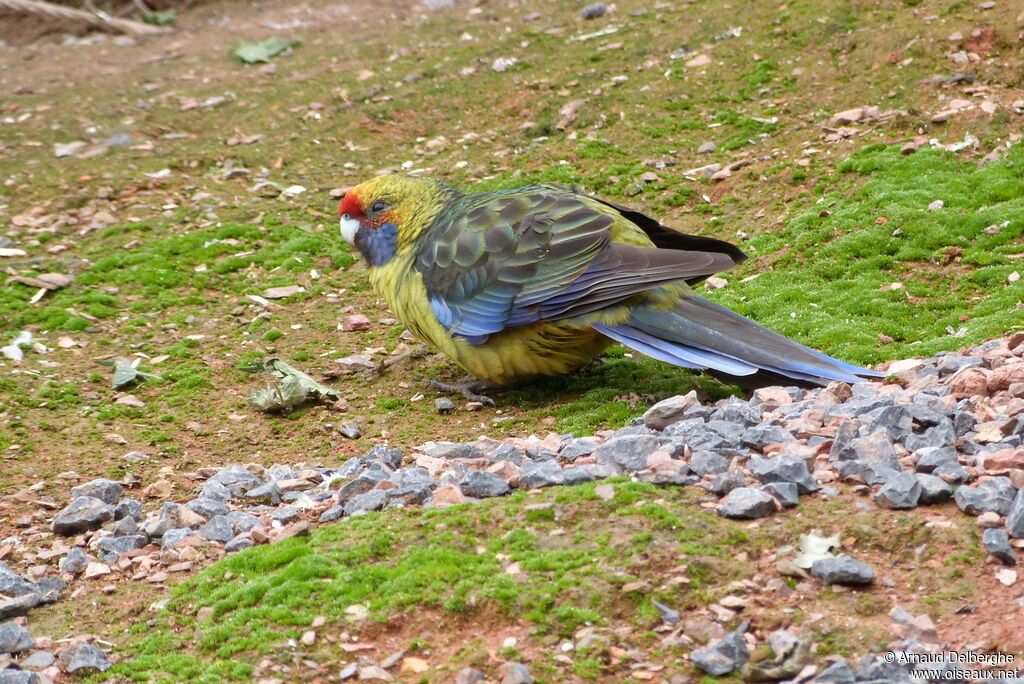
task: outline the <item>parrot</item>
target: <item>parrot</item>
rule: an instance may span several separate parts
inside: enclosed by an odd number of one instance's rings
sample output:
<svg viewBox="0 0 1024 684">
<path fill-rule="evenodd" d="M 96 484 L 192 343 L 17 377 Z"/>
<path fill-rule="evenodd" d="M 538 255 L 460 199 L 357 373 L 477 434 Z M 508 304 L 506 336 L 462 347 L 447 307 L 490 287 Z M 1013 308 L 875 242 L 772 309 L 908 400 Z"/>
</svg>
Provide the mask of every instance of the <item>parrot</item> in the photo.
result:
<svg viewBox="0 0 1024 684">
<path fill-rule="evenodd" d="M 433 176 L 381 175 L 348 189 L 338 205 L 341 238 L 356 248 L 366 265 L 370 284 L 413 335 L 465 369 L 476 381 L 458 386 L 431 381 L 432 386 L 494 404 L 481 388 L 507 386 L 538 377 L 572 373 L 614 343 L 676 366 L 709 371 L 720 379 L 749 388 L 781 384 L 821 387 L 831 381 L 856 382 L 883 374 L 840 361 L 783 336 L 696 293 L 692 286 L 747 259 L 745 254 L 730 242 L 676 231 L 642 212 L 549 182 L 502 190 L 465 193 Z"/>
</svg>

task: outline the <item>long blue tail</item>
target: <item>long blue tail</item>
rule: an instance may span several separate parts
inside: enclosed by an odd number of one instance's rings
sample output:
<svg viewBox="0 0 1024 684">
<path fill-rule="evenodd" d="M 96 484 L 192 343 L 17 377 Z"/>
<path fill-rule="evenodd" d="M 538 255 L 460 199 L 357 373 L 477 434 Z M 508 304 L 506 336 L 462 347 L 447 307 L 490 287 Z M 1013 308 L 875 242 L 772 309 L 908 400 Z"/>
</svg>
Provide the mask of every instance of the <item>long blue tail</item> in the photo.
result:
<svg viewBox="0 0 1024 684">
<path fill-rule="evenodd" d="M 667 311 L 640 309 L 634 312 L 628 323 L 621 325 L 593 324 L 594 328 L 603 334 L 647 356 L 680 366 L 714 371 L 741 380 L 748 375 L 757 384 L 777 384 L 777 375 L 804 384 L 824 385 L 831 381 L 857 382 L 869 377 L 883 377 L 883 374 L 843 362 L 795 342 L 705 298 L 695 295 L 687 298 L 674 309 Z"/>
</svg>

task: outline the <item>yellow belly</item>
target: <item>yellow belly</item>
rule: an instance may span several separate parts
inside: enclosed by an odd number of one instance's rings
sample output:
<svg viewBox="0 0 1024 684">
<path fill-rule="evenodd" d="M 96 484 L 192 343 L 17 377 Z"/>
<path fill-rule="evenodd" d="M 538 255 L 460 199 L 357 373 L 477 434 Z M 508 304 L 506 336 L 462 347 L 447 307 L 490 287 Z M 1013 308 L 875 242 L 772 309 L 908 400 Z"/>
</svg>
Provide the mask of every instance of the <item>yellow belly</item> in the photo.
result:
<svg viewBox="0 0 1024 684">
<path fill-rule="evenodd" d="M 400 320 L 418 339 L 432 345 L 475 377 L 500 386 L 537 376 L 566 374 L 582 366 L 613 342 L 588 326 L 573 326 L 551 323 L 540 323 L 508 329 L 492 335 L 482 344 L 472 345 L 462 338 L 454 338 L 434 317 L 419 274 L 412 269 L 370 268 L 370 283 L 385 299 Z"/>
</svg>

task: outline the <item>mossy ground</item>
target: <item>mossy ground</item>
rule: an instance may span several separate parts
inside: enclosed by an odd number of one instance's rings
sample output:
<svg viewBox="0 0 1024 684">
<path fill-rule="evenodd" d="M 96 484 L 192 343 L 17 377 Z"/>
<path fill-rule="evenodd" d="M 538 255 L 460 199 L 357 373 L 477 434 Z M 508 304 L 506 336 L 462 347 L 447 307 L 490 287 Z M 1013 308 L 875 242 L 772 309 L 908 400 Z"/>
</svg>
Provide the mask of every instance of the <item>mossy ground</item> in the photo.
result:
<svg viewBox="0 0 1024 684">
<path fill-rule="evenodd" d="M 13 281 L 0 289 L 0 315 L 5 339 L 28 327 L 51 351 L 3 366 L 0 378 L 0 491 L 11 493 L 43 480 L 43 493 L 63 502 L 68 488 L 54 476 L 72 468 L 87 477 L 137 475 L 147 484 L 165 467 L 180 499 L 197 483 L 182 473 L 231 461 L 335 464 L 379 441 L 408 446 L 430 439 L 520 435 L 549 429 L 580 434 L 623 425 L 655 399 L 698 387 L 708 399 L 736 391 L 707 378 L 614 349 L 578 374 L 507 390 L 494 410 L 438 416 L 430 399 L 413 401 L 427 378 L 459 378 L 458 370 L 440 358 L 419 359 L 382 378 L 333 378 L 350 408 L 341 414 L 317 407 L 279 416 L 258 415 L 246 405 L 247 395 L 263 381 L 237 369 L 254 360 L 276 355 L 317 376 L 335 369 L 335 358 L 370 349 L 396 350 L 402 329 L 367 286 L 366 272 L 337 236 L 330 192 L 387 169 L 426 168 L 458 185 L 491 188 L 542 180 L 569 183 L 646 211 L 682 230 L 738 241 L 751 256 L 711 297 L 785 334 L 854 363 L 867 363 L 964 346 L 1020 327 L 1023 282 L 1009 277 L 1023 265 L 1021 147 L 979 167 L 980 158 L 1019 135 L 1020 29 L 1007 2 L 987 11 L 961 2 L 645 3 L 629 0 L 602 19 L 584 23 L 571 2 L 539 2 L 383 12 L 369 5 L 260 9 L 227 2 L 203 5 L 181 14 L 181 33 L 128 49 L 110 46 L 27 48 L 2 54 L 0 81 L 5 90 L 0 158 L 0 226 L 28 255 L 0 258 L 10 275 L 73 274 L 74 285 L 31 302 L 36 289 Z M 588 537 L 600 522 L 611 536 L 605 548 L 561 548 L 553 567 L 511 585 L 466 539 L 475 535 L 492 556 L 510 544 L 504 525 L 534 530 L 548 522 L 521 512 L 534 496 L 444 513 L 389 513 L 322 530 L 310 540 L 247 553 L 192 579 L 158 623 L 128 639 L 126 605 L 149 605 L 162 591 L 121 582 L 112 596 L 91 588 L 86 596 L 32 616 L 62 635 L 88 627 L 142 657 L 130 672 L 141 678 L 171 665 L 153 654 L 179 648 L 207 677 L 245 675 L 262 650 L 209 629 L 193 644 L 190 617 L 202 602 L 215 606 L 220 621 L 293 636 L 301 623 L 281 622 L 267 600 L 271 580 L 248 580 L 246 562 L 300 595 L 312 595 L 328 565 L 339 579 L 362 557 L 360 580 L 400 583 L 332 595 L 335 608 L 350 599 L 374 605 L 374 619 L 409 613 L 412 599 L 422 599 L 451 626 L 452 652 L 483 624 L 513 627 L 520 616 L 542 636 L 570 627 L 537 607 L 583 558 L 595 584 L 568 592 L 596 624 L 654 626 L 651 604 L 609 597 L 614 573 L 646 572 L 630 564 L 639 546 L 680 551 L 679 531 L 657 527 L 658 515 L 619 516 L 617 507 L 585 498 L 572 504 Z M 989 586 L 970 577 L 977 549 L 937 567 L 923 565 L 914 581 L 936 591 L 900 597 L 942 616 Z M 226 55 L 231 40 L 265 36 L 264 20 L 292 26 L 304 43 L 268 69 L 237 64 Z M 858 593 L 826 597 L 837 619 L 823 644 L 850 654 L 871 644 L 857 635 L 878 625 L 853 618 L 878 606 Z M 108 369 L 93 359 L 138 355 L 143 369 L 162 376 L 130 389 L 146 406 L 117 405 Z M 845 511 L 818 501 L 779 519 L 789 544 L 799 532 L 848 524 Z M 865 104 L 900 113 L 854 127 L 851 137 L 827 142 L 823 125 L 834 112 Z M 735 526 L 700 517 L 719 537 L 689 540 L 711 557 L 730 539 L 753 559 L 770 549 L 763 537 L 730 538 Z M 92 158 L 54 158 L 52 144 L 117 136 L 130 141 Z M 904 157 L 899 146 L 921 134 L 949 144 L 971 133 L 979 142 L 956 153 L 925 149 Z M 638 496 L 669 501 L 670 516 L 688 520 L 695 504 L 685 493 L 641 490 Z M 706 163 L 750 162 L 721 183 L 688 171 Z M 288 284 L 306 289 L 265 309 L 249 297 Z M 365 333 L 336 330 L 345 306 L 371 316 Z M 449 524 L 450 542 L 416 546 L 423 525 Z M 930 118 L 957 97 L 976 105 L 939 125 Z M 609 676 L 608 659 L 581 658 L 578 676 Z M 366 436 L 350 442 L 325 426 L 357 419 Z M 266 197 L 263 182 L 307 188 L 302 194 Z M 577 120 L 560 130 L 561 108 L 582 98 Z M 4 537 L 15 517 L 37 510 L 13 503 L 3 512 Z M 979 59 L 959 66 L 948 55 L 962 48 Z M 126 464 L 122 454 L 144 450 L 153 461 Z M 614 536 L 620 527 L 645 536 L 643 544 Z M 88 606 L 91 600 L 107 606 L 116 626 Z M 498 57 L 518 60 L 503 73 L 491 69 Z M 326 664 L 342 657 L 325 645 L 317 652 Z M 298 558 L 294 576 L 280 563 L 290 553 Z M 765 611 L 762 620 L 783 624 L 785 613 Z M 696 148 L 711 140 L 719 151 L 703 156 Z M 685 66 L 697 54 L 712 58 L 705 66 Z M 237 580 L 222 581 L 231 563 Z"/>
</svg>

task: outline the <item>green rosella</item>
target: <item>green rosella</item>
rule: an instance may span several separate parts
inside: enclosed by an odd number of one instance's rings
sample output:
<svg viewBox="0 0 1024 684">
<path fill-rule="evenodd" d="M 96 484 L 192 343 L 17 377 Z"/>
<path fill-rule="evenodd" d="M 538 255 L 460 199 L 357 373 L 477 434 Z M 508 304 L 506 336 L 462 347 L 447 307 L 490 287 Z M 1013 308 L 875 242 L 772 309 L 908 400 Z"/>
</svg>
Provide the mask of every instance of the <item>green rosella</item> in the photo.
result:
<svg viewBox="0 0 1024 684">
<path fill-rule="evenodd" d="M 747 386 L 784 383 L 823 384 L 833 379 L 851 382 L 881 374 L 839 361 L 775 333 L 694 293 L 691 286 L 746 259 L 742 251 L 728 242 L 680 233 L 637 211 L 555 185 L 539 184 L 505 190 L 464 194 L 436 178 L 389 175 L 367 181 L 348 191 L 339 206 L 341 235 L 358 249 L 369 268 L 369 281 L 409 330 L 479 379 L 499 386 L 535 376 L 565 374 L 579 368 L 615 341 L 651 357 L 683 367 L 705 369 Z"/>
</svg>

